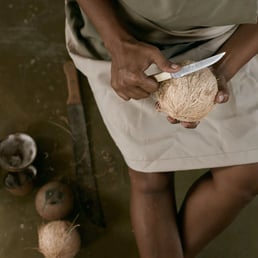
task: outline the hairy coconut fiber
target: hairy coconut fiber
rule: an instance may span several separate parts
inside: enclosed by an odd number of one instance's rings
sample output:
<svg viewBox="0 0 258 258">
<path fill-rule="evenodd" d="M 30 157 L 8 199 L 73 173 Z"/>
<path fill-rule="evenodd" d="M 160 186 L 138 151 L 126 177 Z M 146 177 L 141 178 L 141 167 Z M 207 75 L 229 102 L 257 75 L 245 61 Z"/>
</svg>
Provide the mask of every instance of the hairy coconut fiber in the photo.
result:
<svg viewBox="0 0 258 258">
<path fill-rule="evenodd" d="M 214 105 L 214 101 L 218 90 L 218 87 L 216 78 L 209 68 L 206 68 L 201 70 L 185 76 L 176 79 L 174 78 L 161 82 L 158 90 L 155 94 L 156 99 L 159 103 L 159 111 L 163 112 L 175 119 L 180 121 L 191 122 L 195 122 L 199 121 L 209 113 L 212 109 Z"/>
<path fill-rule="evenodd" d="M 47 258 L 73 258 L 78 252 L 80 248 L 80 242 L 81 244 L 80 236 L 77 230 L 76 226 L 72 225 L 69 221 L 61 220 L 56 220 L 58 221 L 53 221 L 46 224 L 40 227 L 38 233 L 39 249 L 42 254 Z"/>
</svg>

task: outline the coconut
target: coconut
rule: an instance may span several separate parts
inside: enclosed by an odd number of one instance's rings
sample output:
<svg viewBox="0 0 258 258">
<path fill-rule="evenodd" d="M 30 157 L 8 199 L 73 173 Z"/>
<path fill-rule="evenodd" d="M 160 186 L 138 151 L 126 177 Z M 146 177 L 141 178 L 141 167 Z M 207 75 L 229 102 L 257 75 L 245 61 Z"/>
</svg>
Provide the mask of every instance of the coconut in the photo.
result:
<svg viewBox="0 0 258 258">
<path fill-rule="evenodd" d="M 46 220 L 53 220 L 62 219 L 69 215 L 73 209 L 74 205 L 74 197 L 73 193 L 71 189 L 68 185 L 58 181 L 51 181 L 40 188 L 37 193 L 35 199 L 35 206 L 37 211 L 42 218 Z"/>
<path fill-rule="evenodd" d="M 53 221 L 41 226 L 38 231 L 38 237 L 39 251 L 47 258 L 73 258 L 78 252 L 80 248 L 81 242 L 79 233 L 76 225 L 72 225 L 69 221 L 61 220 L 56 220 L 58 221 Z"/>
<path fill-rule="evenodd" d="M 159 104 L 158 107 L 159 111 L 163 112 L 175 119 L 180 121 L 191 122 L 195 122 L 199 121 L 203 118 L 213 109 L 215 102 L 215 97 L 217 93 L 218 89 L 217 79 L 209 68 L 205 68 L 201 70 L 179 78 L 172 78 L 164 81 L 160 83 L 158 91 L 154 95 Z"/>
<path fill-rule="evenodd" d="M 30 136 L 26 134 L 22 133 L 14 133 L 16 134 L 11 134 L 9 135 L 4 139 L 0 142 L 0 167 L 4 169 L 5 170 L 13 172 L 18 172 L 24 169 L 30 165 L 34 160 L 36 156 L 37 151 L 37 147 L 35 142 L 33 138 Z"/>
<path fill-rule="evenodd" d="M 34 186 L 34 182 L 37 174 L 37 170 L 34 166 L 30 165 L 30 166 L 20 172 L 15 173 L 11 172 L 6 173 L 4 177 L 4 185 L 5 189 L 14 195 L 19 196 L 23 196 L 27 195 L 33 190 Z"/>
</svg>

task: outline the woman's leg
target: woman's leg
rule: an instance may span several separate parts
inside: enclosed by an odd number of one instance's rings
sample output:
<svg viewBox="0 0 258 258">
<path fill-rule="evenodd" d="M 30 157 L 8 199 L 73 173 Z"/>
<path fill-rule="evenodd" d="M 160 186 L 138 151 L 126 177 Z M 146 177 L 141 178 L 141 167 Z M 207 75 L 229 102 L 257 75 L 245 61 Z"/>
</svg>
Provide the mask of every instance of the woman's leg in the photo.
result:
<svg viewBox="0 0 258 258">
<path fill-rule="evenodd" d="M 239 213 L 241 209 L 249 203 L 258 192 L 258 163 L 254 164 L 212 169 L 211 172 L 204 175 L 192 186 L 187 195 L 180 211 L 179 215 L 181 236 L 185 255 L 185 258 L 192 258 L 211 240 L 227 227 Z"/>
<path fill-rule="evenodd" d="M 175 203 L 174 192 L 171 188 L 173 189 L 173 173 L 147 173 L 139 172 L 129 169 L 129 173 L 131 182 L 131 215 L 132 223 L 140 255 L 141 258 L 183 258 L 183 256 L 180 239 L 178 231 L 176 218 L 177 218 Z"/>
</svg>

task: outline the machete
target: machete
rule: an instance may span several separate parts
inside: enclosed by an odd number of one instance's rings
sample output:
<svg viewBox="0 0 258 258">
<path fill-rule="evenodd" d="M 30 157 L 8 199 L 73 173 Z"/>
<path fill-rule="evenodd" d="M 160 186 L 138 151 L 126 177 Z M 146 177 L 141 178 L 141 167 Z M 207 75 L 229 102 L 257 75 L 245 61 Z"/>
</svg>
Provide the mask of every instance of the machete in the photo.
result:
<svg viewBox="0 0 258 258">
<path fill-rule="evenodd" d="M 103 210 L 101 204 L 96 181 L 93 171 L 88 138 L 84 108 L 81 101 L 81 97 L 77 71 L 73 62 L 71 61 L 64 62 L 64 71 L 66 76 L 68 89 L 67 108 L 67 112 L 70 128 L 72 135 L 74 153 L 75 163 L 75 173 L 76 185 L 78 192 L 81 209 L 83 210 L 90 221 L 96 225 L 103 227 L 106 225 Z"/>
</svg>

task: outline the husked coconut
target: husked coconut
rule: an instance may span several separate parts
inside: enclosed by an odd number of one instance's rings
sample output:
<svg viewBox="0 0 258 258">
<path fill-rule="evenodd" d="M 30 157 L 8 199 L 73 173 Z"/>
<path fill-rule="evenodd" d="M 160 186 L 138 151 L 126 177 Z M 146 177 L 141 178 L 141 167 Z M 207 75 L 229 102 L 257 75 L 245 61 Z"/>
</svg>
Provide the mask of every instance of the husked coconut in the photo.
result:
<svg viewBox="0 0 258 258">
<path fill-rule="evenodd" d="M 35 206 L 37 211 L 42 218 L 49 221 L 54 220 L 62 219 L 69 215 L 72 211 L 74 207 L 74 196 L 71 188 L 67 184 L 57 181 L 51 181 L 41 187 L 38 191 L 35 198 Z"/>
<path fill-rule="evenodd" d="M 4 177 L 4 185 L 5 189 L 14 195 L 19 196 L 24 196 L 28 194 L 33 190 L 34 186 L 34 182 L 36 177 L 37 171 L 35 167 L 31 165 L 30 166 L 23 170 L 19 172 L 7 172 Z"/>
<path fill-rule="evenodd" d="M 5 139 L 0 141 L 0 167 L 6 171 L 15 172 L 19 172 L 23 170 L 30 165 L 31 165 L 35 158 L 37 153 L 37 148 L 35 140 L 29 135 L 22 133 L 16 133 L 8 135 Z"/>
<path fill-rule="evenodd" d="M 217 93 L 218 89 L 217 79 L 209 68 L 205 68 L 201 70 L 182 77 L 177 79 L 173 78 L 161 82 L 158 90 L 155 94 L 155 97 L 159 103 L 158 107 L 159 111 L 163 112 L 175 119 L 180 121 L 191 122 L 195 122 L 199 121 L 203 118 L 213 109 L 215 102 L 215 97 Z"/>
<path fill-rule="evenodd" d="M 73 258 L 77 254 L 80 249 L 81 242 L 79 233 L 76 225 L 72 225 L 72 223 L 68 221 L 62 220 L 56 220 L 58 221 L 53 221 L 46 224 L 40 227 L 38 231 L 38 237 L 39 251 L 47 258 Z"/>
</svg>

